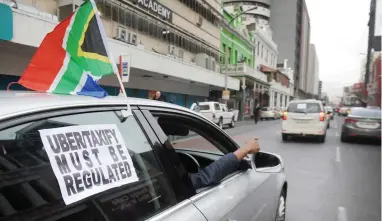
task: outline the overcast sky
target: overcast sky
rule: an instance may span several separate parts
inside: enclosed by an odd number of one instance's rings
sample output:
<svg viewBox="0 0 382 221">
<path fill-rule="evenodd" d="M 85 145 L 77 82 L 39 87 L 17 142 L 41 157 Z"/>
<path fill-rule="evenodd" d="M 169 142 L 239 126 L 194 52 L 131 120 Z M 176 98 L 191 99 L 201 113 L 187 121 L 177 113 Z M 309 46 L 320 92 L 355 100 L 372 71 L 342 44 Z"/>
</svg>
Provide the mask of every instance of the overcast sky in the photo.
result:
<svg viewBox="0 0 382 221">
<path fill-rule="evenodd" d="M 360 77 L 361 63 L 365 56 L 367 49 L 368 27 L 367 25 L 369 16 L 370 0 L 306 0 L 310 18 L 311 32 L 311 43 L 315 44 L 319 61 L 319 77 L 323 82 L 323 91 L 328 93 L 329 96 L 338 95 L 342 95 L 342 87 L 358 82 Z"/>
</svg>

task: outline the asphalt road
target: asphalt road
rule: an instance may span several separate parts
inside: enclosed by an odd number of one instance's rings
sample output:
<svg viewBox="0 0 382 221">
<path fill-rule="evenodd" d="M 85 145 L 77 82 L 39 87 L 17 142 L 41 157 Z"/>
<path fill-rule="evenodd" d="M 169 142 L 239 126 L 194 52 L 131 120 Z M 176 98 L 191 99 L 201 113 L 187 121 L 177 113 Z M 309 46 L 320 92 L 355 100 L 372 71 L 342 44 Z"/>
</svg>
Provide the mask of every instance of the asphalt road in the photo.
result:
<svg viewBox="0 0 382 221">
<path fill-rule="evenodd" d="M 336 116 L 331 123 L 331 127 L 327 132 L 326 142 L 322 144 L 310 139 L 288 141 L 286 143 L 282 141 L 280 132 L 281 120 L 259 122 L 257 125 L 249 124 L 226 130 L 240 145 L 254 136 L 259 137 L 262 150 L 280 155 L 284 159 L 286 173 L 289 185 L 287 201 L 287 221 L 381 221 L 381 145 L 369 142 L 341 143 L 340 138 L 341 126 L 344 118 Z"/>
</svg>

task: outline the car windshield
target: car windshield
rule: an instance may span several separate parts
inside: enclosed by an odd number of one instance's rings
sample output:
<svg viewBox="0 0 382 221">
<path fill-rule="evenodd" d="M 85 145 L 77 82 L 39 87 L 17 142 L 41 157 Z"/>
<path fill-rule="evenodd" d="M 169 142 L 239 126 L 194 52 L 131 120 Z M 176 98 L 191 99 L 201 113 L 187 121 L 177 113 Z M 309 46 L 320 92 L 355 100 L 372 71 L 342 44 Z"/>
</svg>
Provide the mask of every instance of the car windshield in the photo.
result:
<svg viewBox="0 0 382 221">
<path fill-rule="evenodd" d="M 380 110 L 372 109 L 356 108 L 352 108 L 350 114 L 353 116 L 361 117 L 372 118 L 381 118 L 381 112 Z"/>
<path fill-rule="evenodd" d="M 302 103 L 291 103 L 288 107 L 287 112 L 304 113 L 318 113 L 321 111 L 321 107 L 320 107 L 319 103 L 306 103 L 300 102 Z"/>
</svg>

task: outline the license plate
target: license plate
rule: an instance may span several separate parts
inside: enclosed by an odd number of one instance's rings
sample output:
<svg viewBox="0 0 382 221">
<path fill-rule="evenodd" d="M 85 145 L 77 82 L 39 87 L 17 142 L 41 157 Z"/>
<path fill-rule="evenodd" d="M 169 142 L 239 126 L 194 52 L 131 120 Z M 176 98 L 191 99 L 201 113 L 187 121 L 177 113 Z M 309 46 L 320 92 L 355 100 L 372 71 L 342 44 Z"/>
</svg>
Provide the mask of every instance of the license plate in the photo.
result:
<svg viewBox="0 0 382 221">
<path fill-rule="evenodd" d="M 365 122 L 359 122 L 358 121 L 357 126 L 365 128 L 377 128 L 378 126 L 378 124 L 377 123 Z"/>
</svg>

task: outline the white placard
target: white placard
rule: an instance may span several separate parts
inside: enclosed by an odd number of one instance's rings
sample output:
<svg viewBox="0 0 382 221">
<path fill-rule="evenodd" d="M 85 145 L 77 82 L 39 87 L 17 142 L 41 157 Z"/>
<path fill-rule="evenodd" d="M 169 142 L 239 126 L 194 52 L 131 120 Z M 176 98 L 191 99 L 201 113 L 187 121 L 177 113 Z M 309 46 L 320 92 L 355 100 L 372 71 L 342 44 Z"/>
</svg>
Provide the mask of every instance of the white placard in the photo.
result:
<svg viewBox="0 0 382 221">
<path fill-rule="evenodd" d="M 138 178 L 130 156 L 123 139 L 116 125 L 110 124 L 105 124 L 101 125 L 91 125 L 71 126 L 52 129 L 45 129 L 39 131 L 46 152 L 48 156 L 54 173 L 58 181 L 63 199 L 66 205 L 70 204 L 90 196 L 107 190 L 119 186 L 138 181 Z"/>
<path fill-rule="evenodd" d="M 297 104 L 297 109 L 306 109 L 307 105 L 304 103 L 302 104 Z"/>
</svg>

